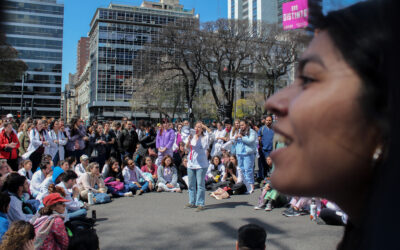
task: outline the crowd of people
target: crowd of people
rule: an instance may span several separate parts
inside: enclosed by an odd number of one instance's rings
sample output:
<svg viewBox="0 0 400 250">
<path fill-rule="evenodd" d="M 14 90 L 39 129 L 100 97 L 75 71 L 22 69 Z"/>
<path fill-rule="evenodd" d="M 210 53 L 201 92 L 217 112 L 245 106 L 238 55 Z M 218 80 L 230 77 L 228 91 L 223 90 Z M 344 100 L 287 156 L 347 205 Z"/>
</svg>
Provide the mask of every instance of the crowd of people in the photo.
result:
<svg viewBox="0 0 400 250">
<path fill-rule="evenodd" d="M 261 189 L 262 193 L 255 209 L 266 207 L 265 211 L 271 211 L 273 207 L 287 205 L 287 198 L 272 187 L 268 177 L 273 170 L 273 166 L 269 153 L 281 143 L 274 135 L 272 128 L 273 117 L 269 115 L 257 121 L 250 119 L 234 120 L 214 121 L 208 126 L 198 120 L 192 128 L 188 120 L 172 122 L 165 118 L 160 125 L 140 120 L 136 128 L 130 120 L 100 122 L 95 120 L 87 127 L 80 118 L 73 118 L 67 126 L 62 119 L 28 119 L 19 124 L 13 120 L 12 114 L 0 123 L 0 182 L 2 205 L 0 213 L 0 234 L 6 237 L 11 223 L 19 221 L 30 222 L 34 227 L 37 236 L 32 244 L 44 248 L 67 249 L 70 236 L 68 232 L 77 225 L 90 228 L 94 222 L 86 217 L 89 204 L 99 204 L 109 202 L 116 197 L 130 197 L 153 191 L 181 193 L 183 189 L 188 189 L 189 198 L 185 208 L 195 208 L 197 212 L 205 209 L 205 191 L 210 190 L 210 196 L 219 200 L 228 198 L 232 195 L 253 193 L 257 185 L 264 185 Z M 283 214 L 289 217 L 303 214 L 312 202 L 309 198 L 293 197 L 289 207 Z M 254 173 L 255 165 L 258 165 L 258 172 Z M 325 203 L 318 201 L 318 208 Z"/>
</svg>

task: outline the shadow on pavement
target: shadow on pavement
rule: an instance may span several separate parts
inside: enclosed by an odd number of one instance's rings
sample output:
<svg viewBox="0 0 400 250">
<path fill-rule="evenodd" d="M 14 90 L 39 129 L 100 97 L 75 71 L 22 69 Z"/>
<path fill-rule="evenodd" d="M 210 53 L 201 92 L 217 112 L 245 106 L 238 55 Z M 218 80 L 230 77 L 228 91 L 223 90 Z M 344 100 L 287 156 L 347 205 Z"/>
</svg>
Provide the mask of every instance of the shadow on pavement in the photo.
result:
<svg viewBox="0 0 400 250">
<path fill-rule="evenodd" d="M 224 203 L 212 204 L 206 206 L 207 211 L 208 209 L 225 208 L 234 208 L 240 206 L 253 206 L 247 202 L 222 202 Z"/>
</svg>

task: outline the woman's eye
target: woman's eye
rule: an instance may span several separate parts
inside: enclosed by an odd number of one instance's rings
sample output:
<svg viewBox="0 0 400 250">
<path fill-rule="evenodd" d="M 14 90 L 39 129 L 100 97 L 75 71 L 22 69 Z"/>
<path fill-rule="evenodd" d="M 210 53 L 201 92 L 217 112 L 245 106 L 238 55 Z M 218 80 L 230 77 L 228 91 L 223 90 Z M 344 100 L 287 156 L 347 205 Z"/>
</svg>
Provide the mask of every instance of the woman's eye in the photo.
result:
<svg viewBox="0 0 400 250">
<path fill-rule="evenodd" d="M 315 82 L 315 79 L 313 79 L 303 75 L 300 75 L 299 77 L 301 81 L 301 83 L 300 83 L 303 88 L 310 84 L 311 83 Z"/>
</svg>

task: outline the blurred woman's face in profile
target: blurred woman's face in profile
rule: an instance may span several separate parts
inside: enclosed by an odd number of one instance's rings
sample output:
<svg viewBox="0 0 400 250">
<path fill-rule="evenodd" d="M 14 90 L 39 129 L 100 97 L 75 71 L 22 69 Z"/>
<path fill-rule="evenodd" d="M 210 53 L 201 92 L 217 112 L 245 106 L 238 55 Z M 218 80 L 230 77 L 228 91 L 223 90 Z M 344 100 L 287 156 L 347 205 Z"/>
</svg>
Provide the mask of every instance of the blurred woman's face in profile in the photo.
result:
<svg viewBox="0 0 400 250">
<path fill-rule="evenodd" d="M 276 94 L 266 102 L 266 108 L 278 117 L 278 122 L 274 125 L 275 135 L 279 137 L 281 142 L 285 142 L 285 147 L 273 151 L 270 155 L 275 165 L 275 169 L 271 177 L 272 185 L 283 193 L 307 196 L 322 196 L 329 199 L 338 197 L 343 198 L 347 191 L 367 185 L 370 180 L 372 171 L 371 162 L 373 151 L 376 145 L 372 138 L 374 138 L 374 130 L 369 127 L 361 111 L 360 98 L 362 87 L 361 79 L 351 67 L 346 63 L 341 54 L 336 48 L 327 32 L 323 31 L 315 36 L 301 58 L 298 71 L 294 83 Z"/>
</svg>

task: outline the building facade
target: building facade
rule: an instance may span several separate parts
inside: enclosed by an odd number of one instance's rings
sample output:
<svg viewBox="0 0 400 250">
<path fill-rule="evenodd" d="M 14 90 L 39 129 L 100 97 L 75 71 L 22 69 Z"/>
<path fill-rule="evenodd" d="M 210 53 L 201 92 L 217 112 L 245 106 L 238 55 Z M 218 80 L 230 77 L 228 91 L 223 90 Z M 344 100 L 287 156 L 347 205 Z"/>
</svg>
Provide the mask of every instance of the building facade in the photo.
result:
<svg viewBox="0 0 400 250">
<path fill-rule="evenodd" d="M 6 36 L 6 41 L 18 51 L 18 57 L 25 62 L 28 67 L 25 76 L 5 84 L 11 86 L 9 93 L 0 94 L 0 104 L 3 109 L 15 114 L 22 111 L 21 117 L 32 116 L 36 118 L 44 116 L 51 117 L 60 117 L 61 91 L 62 65 L 63 30 L 64 8 L 63 1 L 57 0 L 3 0 L 3 7 L 5 16 L 3 26 Z"/>
<path fill-rule="evenodd" d="M 228 19 L 247 20 L 251 23 L 263 22 L 270 23 L 277 23 L 279 14 L 278 9 L 278 4 L 279 0 L 228 0 Z"/>
<path fill-rule="evenodd" d="M 90 65 L 88 62 L 82 73 L 76 81 L 75 86 L 75 100 L 76 112 L 77 116 L 87 121 L 89 120 L 89 110 L 88 106 L 90 98 Z"/>
<path fill-rule="evenodd" d="M 124 117 L 130 118 L 137 115 L 132 113 L 132 99 L 141 93 L 135 93 L 135 84 L 141 76 L 142 69 L 140 60 L 137 60 L 140 51 L 146 43 L 158 36 L 163 26 L 169 23 L 173 23 L 180 18 L 195 18 L 194 10 L 186 10 L 179 4 L 179 0 L 162 0 L 159 2 L 144 1 L 141 6 L 133 6 L 114 4 L 110 4 L 108 8 L 98 8 L 95 13 L 90 25 L 90 30 L 89 34 L 90 42 L 90 100 L 88 106 L 91 118 L 102 119 L 118 119 Z"/>
<path fill-rule="evenodd" d="M 79 78 L 80 76 L 83 72 L 88 61 L 89 57 L 89 38 L 87 37 L 80 37 L 82 38 L 78 41 L 77 52 L 77 77 Z"/>
</svg>

